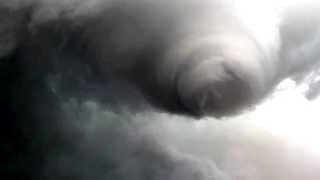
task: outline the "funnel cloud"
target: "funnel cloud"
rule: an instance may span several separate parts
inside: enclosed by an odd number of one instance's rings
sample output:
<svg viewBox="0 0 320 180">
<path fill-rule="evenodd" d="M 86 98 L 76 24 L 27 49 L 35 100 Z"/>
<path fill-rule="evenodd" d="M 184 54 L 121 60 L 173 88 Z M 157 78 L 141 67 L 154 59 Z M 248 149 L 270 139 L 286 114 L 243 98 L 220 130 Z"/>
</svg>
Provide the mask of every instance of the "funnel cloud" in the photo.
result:
<svg viewBox="0 0 320 180">
<path fill-rule="evenodd" d="M 277 80 L 276 64 L 278 60 L 274 59 L 275 55 L 270 56 L 263 48 L 240 19 L 235 14 L 231 2 L 226 1 L 208 0 L 194 1 L 190 0 L 180 1 L 164 1 L 160 2 L 139 0 L 131 1 L 122 0 L 114 1 L 51 1 L 39 0 L 37 1 L 15 1 L 3 3 L 2 8 L 3 19 L 1 37 L 2 56 L 19 54 L 29 66 L 38 66 L 39 62 L 46 68 L 60 61 L 65 64 L 70 59 L 75 59 L 89 65 L 88 69 L 100 74 L 102 79 L 116 79 L 128 82 L 142 92 L 150 102 L 160 109 L 175 113 L 197 116 L 209 115 L 218 117 L 231 114 L 255 103 L 263 97 L 273 86 Z"/>
<path fill-rule="evenodd" d="M 312 10 L 296 7 L 282 13 L 269 12 L 279 18 L 268 21 L 259 18 L 260 11 L 256 10 L 258 25 L 243 17 L 236 4 L 246 0 L 219 0 L 33 0 L 11 0 L 0 2 L 0 112 L 2 121 L 0 153 L 4 163 L 0 167 L 0 178 L 19 179 L 72 179 L 89 180 L 93 179 L 136 180 L 194 180 L 218 180 L 297 179 L 301 177 L 318 179 L 317 162 L 300 163 L 306 157 L 311 159 L 306 152 L 285 143 L 268 133 L 247 127 L 246 114 L 265 101 L 283 79 L 292 78 L 299 84 L 310 80 L 307 98 L 315 100 L 319 93 L 318 66 L 320 27 L 318 10 L 320 6 L 314 5 Z M 287 154 L 291 147 L 298 153 Z M 307 173 L 298 169 L 309 166 Z M 221 119 L 236 120 L 231 122 L 217 121 Z M 275 163 L 275 158 L 283 163 Z"/>
</svg>

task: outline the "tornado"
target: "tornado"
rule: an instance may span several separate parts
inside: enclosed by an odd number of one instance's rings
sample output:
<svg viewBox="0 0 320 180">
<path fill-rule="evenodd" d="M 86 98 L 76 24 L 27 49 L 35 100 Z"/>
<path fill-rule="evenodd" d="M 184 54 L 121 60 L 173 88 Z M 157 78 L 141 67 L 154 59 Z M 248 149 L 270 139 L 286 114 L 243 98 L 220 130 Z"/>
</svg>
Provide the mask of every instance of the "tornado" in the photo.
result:
<svg viewBox="0 0 320 180">
<path fill-rule="evenodd" d="M 176 46 L 175 55 L 171 54 L 167 63 L 161 68 L 168 69 L 177 66 L 172 72 L 172 79 L 168 80 L 165 76 L 166 72 L 161 72 L 160 79 L 165 85 L 165 82 L 172 82 L 171 86 L 177 97 L 182 105 L 191 112 L 200 116 L 205 115 L 211 115 L 216 117 L 233 114 L 242 110 L 252 105 L 262 98 L 272 87 L 272 79 L 269 79 L 274 75 L 267 69 L 271 70 L 269 59 L 264 54 L 255 41 L 249 35 L 244 32 L 240 33 L 236 32 L 212 32 L 206 37 L 196 37 L 190 42 L 184 42 Z M 178 59 L 175 62 L 174 58 Z"/>
<path fill-rule="evenodd" d="M 253 151 L 247 151 L 248 146 L 244 142 L 249 142 L 258 155 L 280 150 L 272 142 L 270 151 L 260 151 L 260 144 L 253 143 L 250 134 L 260 138 L 257 142 L 268 142 L 265 135 L 256 136 L 260 121 L 256 125 L 247 127 L 246 119 L 270 119 L 285 118 L 297 125 L 296 119 L 306 114 L 307 119 L 313 115 L 313 106 L 308 106 L 299 110 L 299 106 L 286 106 L 288 96 L 280 100 L 283 110 L 272 111 L 272 116 L 267 116 L 261 109 L 270 105 L 259 107 L 257 112 L 240 114 L 264 100 L 279 82 L 300 72 L 315 71 L 306 77 L 311 85 L 306 95 L 310 100 L 319 95 L 319 65 L 315 66 L 319 58 L 320 38 L 318 8 L 302 10 L 299 14 L 294 10 L 279 24 L 269 21 L 269 13 L 261 15 L 258 6 L 252 6 L 251 2 L 261 3 L 257 0 L 162 0 L 0 0 L 0 110 L 2 126 L 0 155 L 4 165 L 1 169 L 1 174 L 8 179 L 59 179 L 63 178 L 82 179 L 169 179 L 197 179 L 201 180 L 238 178 L 237 174 L 253 177 L 261 175 L 255 163 L 262 167 L 262 175 L 266 174 L 265 169 L 276 167 L 272 159 L 277 159 L 277 164 L 292 171 L 288 166 L 278 162 L 279 156 L 271 156 L 257 161 L 250 156 Z M 234 1 L 250 8 L 235 8 Z M 302 165 L 306 168 L 305 156 L 299 156 L 297 162 L 303 159 Z M 280 161 L 293 163 L 292 159 L 285 158 Z M 219 123 L 215 120 L 232 120 L 227 123 Z M 284 127 L 282 122 L 279 127 L 273 125 L 278 131 Z M 304 110 L 312 107 L 311 111 L 300 114 Z M 244 147 L 240 151 L 231 145 Z M 291 114 L 292 108 L 299 112 Z M 226 155 L 227 164 L 222 164 Z M 283 180 L 283 171 L 279 174 Z M 299 115 L 294 119 L 293 114 Z"/>
<path fill-rule="evenodd" d="M 96 0 L 92 1 L 78 0 L 72 1 L 62 0 L 58 1 L 38 0 L 23 1 L 16 0 L 11 2 L 0 3 L 2 18 L 7 20 L 1 22 L 0 41 L 1 50 L 0 55 L 2 57 L 12 54 L 19 50 L 20 57 L 25 58 L 27 53 L 29 67 L 45 62 L 46 69 L 50 69 L 52 64 L 68 62 L 71 58 L 87 65 L 91 71 L 96 72 L 110 83 L 118 80 L 128 82 L 133 88 L 137 88 L 152 105 L 167 112 L 196 116 L 214 116 L 218 117 L 232 115 L 256 104 L 268 94 L 276 83 L 285 76 L 280 76 L 282 69 L 279 65 L 282 60 L 277 55 L 277 49 L 270 51 L 268 44 L 261 43 L 237 15 L 233 5 L 233 1 L 211 0 L 178 0 L 174 1 L 138 0 Z M 267 35 L 276 37 L 277 33 Z M 48 76 L 44 73 L 40 76 Z"/>
<path fill-rule="evenodd" d="M 262 99 L 272 88 L 277 81 L 277 63 L 276 52 L 271 52 L 264 49 L 265 44 L 260 44 L 236 15 L 232 6 L 232 2 L 224 1 L 177 1 L 164 3 L 165 7 L 159 8 L 159 4 L 148 6 L 142 3 L 138 9 L 147 14 L 147 20 L 143 18 L 136 18 L 139 24 L 146 26 L 147 31 L 141 30 L 142 34 L 152 34 L 151 37 L 156 37 L 157 42 L 146 39 L 141 40 L 152 48 L 142 49 L 142 51 L 149 55 L 136 66 L 131 66 L 130 76 L 138 74 L 138 86 L 154 104 L 171 112 L 187 114 L 199 117 L 208 116 L 220 117 L 235 114 L 253 105 Z M 150 9 L 155 8 L 148 15 Z"/>
<path fill-rule="evenodd" d="M 177 1 L 151 1 L 137 0 L 135 1 L 118 1 L 111 3 L 99 14 L 87 22 L 85 33 L 91 46 L 99 57 L 95 61 L 101 71 L 109 73 L 130 81 L 145 94 L 146 98 L 155 106 L 166 111 L 200 117 L 207 115 L 219 117 L 234 114 L 258 102 L 272 87 L 276 79 L 275 65 L 277 60 L 272 52 L 267 51 L 262 47 L 266 46 L 258 42 L 245 25 L 235 14 L 231 1 L 210 1 L 206 0 L 196 1 L 189 0 Z"/>
</svg>

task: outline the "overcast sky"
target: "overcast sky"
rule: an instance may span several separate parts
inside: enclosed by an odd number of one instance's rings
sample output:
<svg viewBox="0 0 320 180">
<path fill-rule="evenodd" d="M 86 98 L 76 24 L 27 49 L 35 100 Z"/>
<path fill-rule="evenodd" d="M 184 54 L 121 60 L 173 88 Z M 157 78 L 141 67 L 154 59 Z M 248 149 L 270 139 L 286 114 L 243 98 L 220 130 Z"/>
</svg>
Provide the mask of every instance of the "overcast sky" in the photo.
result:
<svg viewBox="0 0 320 180">
<path fill-rule="evenodd" d="M 160 1 L 150 0 L 11 0 L 0 2 L 0 59 L 1 99 L 0 108 L 3 124 L 0 152 L 4 162 L 0 167 L 0 179 L 23 179 L 136 180 L 282 180 L 319 179 L 320 151 L 319 132 L 320 81 L 318 60 L 320 49 L 320 3 L 309 0 L 166 0 Z"/>
</svg>

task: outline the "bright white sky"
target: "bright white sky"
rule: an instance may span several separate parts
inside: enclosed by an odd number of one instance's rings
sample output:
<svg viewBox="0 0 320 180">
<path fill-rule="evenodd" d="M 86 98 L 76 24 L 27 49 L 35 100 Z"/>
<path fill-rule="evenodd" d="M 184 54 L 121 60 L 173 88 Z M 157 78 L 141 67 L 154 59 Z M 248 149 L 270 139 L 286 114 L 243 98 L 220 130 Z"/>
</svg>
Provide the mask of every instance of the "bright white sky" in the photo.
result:
<svg viewBox="0 0 320 180">
<path fill-rule="evenodd" d="M 305 83 L 301 85 L 296 85 L 294 81 L 287 79 L 282 82 L 277 88 L 274 94 L 265 102 L 258 106 L 251 116 L 256 121 L 252 121 L 261 128 L 263 128 L 288 141 L 288 142 L 305 148 L 312 153 L 320 157 L 320 140 L 319 142 L 320 134 L 320 97 L 312 101 L 308 101 L 303 94 L 306 87 Z"/>
<path fill-rule="evenodd" d="M 320 155 L 320 98 L 313 101 L 309 101 L 304 97 L 303 92 L 306 88 L 306 84 L 297 86 L 294 81 L 287 79 L 280 84 L 273 95 L 265 102 L 258 106 L 256 110 L 249 114 L 254 121 L 250 122 L 260 127 L 272 132 L 274 134 L 287 140 L 291 143 L 307 148 L 311 151 Z M 303 7 L 313 6 L 315 4 L 320 3 L 318 0 L 233 0 L 233 3 L 237 12 L 236 13 L 249 28 L 261 44 L 265 44 L 268 46 L 275 43 L 280 43 L 276 36 L 278 29 L 278 25 L 281 21 L 282 16 L 289 10 L 296 9 Z"/>
<path fill-rule="evenodd" d="M 307 8 L 308 7 L 312 7 L 316 4 L 320 7 L 320 0 L 233 0 L 233 4 L 236 11 L 237 16 L 244 22 L 251 31 L 256 38 L 263 46 L 272 47 L 278 48 L 276 47 L 281 46 L 281 44 L 277 35 L 278 31 L 278 25 L 281 21 L 285 14 L 289 11 L 295 9 L 299 9 L 299 7 Z"/>
</svg>

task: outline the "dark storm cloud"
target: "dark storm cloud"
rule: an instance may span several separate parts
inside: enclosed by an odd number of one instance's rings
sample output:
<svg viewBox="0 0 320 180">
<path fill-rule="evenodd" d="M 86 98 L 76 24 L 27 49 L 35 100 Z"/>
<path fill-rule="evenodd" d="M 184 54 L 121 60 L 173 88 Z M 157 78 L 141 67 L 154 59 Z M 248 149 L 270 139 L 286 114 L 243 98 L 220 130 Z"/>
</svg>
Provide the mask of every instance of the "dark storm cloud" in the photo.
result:
<svg viewBox="0 0 320 180">
<path fill-rule="evenodd" d="M 68 135 L 77 136 L 71 138 L 69 146 L 65 147 L 68 151 L 61 149 L 53 152 L 48 157 L 44 172 L 44 175 L 51 179 L 70 177 L 77 179 L 129 179 L 134 180 L 187 179 L 199 179 L 207 180 L 212 179 L 227 180 L 227 176 L 223 172 L 219 170 L 214 161 L 208 160 L 200 160 L 190 155 L 177 152 L 173 149 L 157 140 L 157 135 L 148 134 L 147 129 L 162 117 L 157 115 L 147 116 L 149 115 L 139 113 L 134 115 L 129 112 L 115 113 L 109 110 L 105 111 L 100 108 L 98 104 L 92 102 L 80 103 L 73 101 L 64 103 L 65 120 L 70 123 L 65 125 L 64 135 L 68 138 Z M 81 118 L 75 118 L 74 113 L 79 115 Z"/>
<path fill-rule="evenodd" d="M 190 114 L 200 116 L 207 115 L 224 116 L 242 109 L 253 104 L 264 96 L 272 87 L 275 81 L 274 59 L 270 59 L 246 28 L 235 15 L 228 1 L 167 1 L 160 2 L 153 1 L 51 1 L 41 0 L 43 1 L 15 1 L 3 3 L 4 15 L 11 22 L 16 22 L 15 17 L 29 17 L 24 26 L 19 23 L 3 23 L 2 28 L 7 29 L 27 29 L 23 37 L 17 38 L 14 31 L 9 33 L 4 32 L 2 36 L 4 40 L 8 39 L 11 46 L 1 45 L 10 49 L 2 52 L 6 55 L 17 47 L 30 58 L 30 64 L 43 61 L 50 66 L 59 62 L 65 63 L 66 59 L 77 59 L 91 65 L 102 78 L 116 77 L 128 81 L 142 91 L 153 104 L 170 112 Z M 18 13 L 23 10 L 27 11 L 26 15 Z"/>
<path fill-rule="evenodd" d="M 197 2 L 191 0 L 170 2 L 166 1 L 161 2 L 140 0 L 136 1 L 103 1 L 99 0 L 91 1 L 76 0 L 72 1 L 65 1 L 32 0 L 26 1 L 17 0 L 1 3 L 1 10 L 2 15 L 0 45 L 1 49 L 0 56 L 7 56 L 17 48 L 31 58 L 30 64 L 45 60 L 47 65 L 65 63 L 69 58 L 90 65 L 89 69 L 100 74 L 100 78 L 111 79 L 115 78 L 127 81 L 144 93 L 151 103 L 164 110 L 172 112 L 200 116 L 206 115 L 221 116 L 232 114 L 256 103 L 266 95 L 281 79 L 309 68 L 318 61 L 318 17 L 316 13 L 310 13 L 303 9 L 298 12 L 287 13 L 280 26 L 275 28 L 279 28 L 282 44 L 281 53 L 276 49 L 271 51 L 265 47 L 269 45 L 259 42 L 236 15 L 229 1 L 210 1 L 204 0 Z M 268 36 L 278 36 L 277 32 Z M 60 71 L 61 67 L 57 67 L 56 71 Z M 311 16 L 311 20 L 306 21 Z"/>
<path fill-rule="evenodd" d="M 233 128 L 221 131 L 219 126 L 212 128 L 220 133 L 212 144 L 208 135 L 212 129 L 207 129 L 204 134 L 199 133 L 191 122 L 193 118 L 162 115 L 159 111 L 200 116 L 206 115 L 221 116 L 229 115 L 255 103 L 265 96 L 282 77 L 283 67 L 292 67 L 296 65 L 295 61 L 278 66 L 283 60 L 264 48 L 235 15 L 228 1 L 186 0 L 169 1 L 143 0 L 13 0 L 0 2 L 0 23 L 1 93 L 1 111 L 3 115 L 3 144 L 1 150 L 6 165 L 3 169 L 4 175 L 26 179 L 124 179 L 173 180 L 177 179 L 224 180 L 234 179 L 238 176 L 223 172 L 229 168 L 237 172 L 237 166 L 233 167 L 233 160 L 223 168 L 218 167 L 219 157 L 229 147 L 221 139 L 228 141 L 228 134 Z M 244 177 L 250 176 L 254 170 L 253 164 Z M 230 142 L 230 144 L 246 141 L 245 137 Z M 239 158 L 236 150 L 230 150 L 230 154 Z M 234 145 L 231 149 L 236 149 L 240 146 Z"/>
<path fill-rule="evenodd" d="M 155 180 L 167 179 L 172 180 L 183 179 L 192 180 L 196 179 L 205 180 L 254 180 L 258 179 L 263 180 L 274 179 L 297 180 L 302 178 L 318 179 L 320 175 L 318 171 L 319 158 L 307 153 L 282 139 L 272 135 L 260 129 L 254 129 L 243 116 L 237 121 L 226 122 L 206 121 L 194 121 L 185 117 L 168 115 L 155 112 L 141 113 L 132 113 L 124 109 L 119 113 L 115 113 L 109 110 L 104 110 L 97 104 L 93 102 L 80 103 L 75 101 L 64 102 L 63 107 L 66 123 L 62 132 L 68 141 L 68 145 L 49 153 L 43 173 L 49 179 L 65 178 L 84 179 L 92 179 Z M 277 117 L 277 113 L 269 117 Z"/>
</svg>

